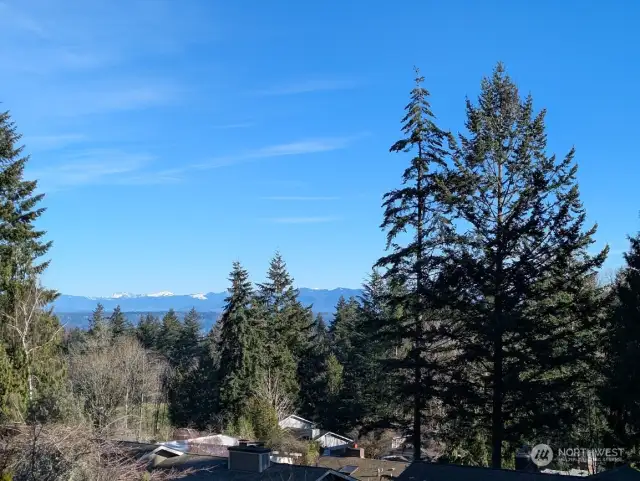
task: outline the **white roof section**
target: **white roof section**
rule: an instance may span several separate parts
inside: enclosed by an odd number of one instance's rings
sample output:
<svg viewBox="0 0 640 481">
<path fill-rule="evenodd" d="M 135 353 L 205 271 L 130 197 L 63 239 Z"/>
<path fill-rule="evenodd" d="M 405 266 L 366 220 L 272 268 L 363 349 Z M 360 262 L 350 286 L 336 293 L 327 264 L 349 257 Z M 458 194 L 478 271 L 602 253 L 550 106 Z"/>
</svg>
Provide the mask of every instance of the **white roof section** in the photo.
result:
<svg viewBox="0 0 640 481">
<path fill-rule="evenodd" d="M 345 436 L 332 432 L 328 431 L 322 433 L 315 438 L 314 437 L 314 441 L 328 435 L 344 440 L 350 442 L 354 442 L 354 440 Z"/>
<path fill-rule="evenodd" d="M 161 444 L 152 451 L 144 455 L 141 459 L 144 460 L 148 459 L 154 456 L 163 451 L 174 456 L 169 456 L 171 457 L 180 456 L 186 454 L 182 451 L 169 446 Z"/>
<path fill-rule="evenodd" d="M 284 423 L 285 421 L 289 419 L 293 419 L 306 423 L 310 424 L 315 426 L 317 424 L 314 422 L 306 419 L 294 414 L 292 414 L 282 419 L 279 423 L 280 424 Z"/>
</svg>

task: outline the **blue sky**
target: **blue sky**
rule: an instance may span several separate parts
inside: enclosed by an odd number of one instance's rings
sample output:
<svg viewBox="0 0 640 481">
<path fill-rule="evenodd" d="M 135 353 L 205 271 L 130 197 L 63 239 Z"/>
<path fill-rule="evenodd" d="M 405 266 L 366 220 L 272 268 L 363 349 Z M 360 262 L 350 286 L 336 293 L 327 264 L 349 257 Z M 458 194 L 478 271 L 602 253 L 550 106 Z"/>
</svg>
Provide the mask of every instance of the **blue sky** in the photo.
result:
<svg viewBox="0 0 640 481">
<path fill-rule="evenodd" d="M 633 143 L 638 131 L 640 65 L 637 50 L 640 40 L 636 25 L 640 7 L 632 1 L 435 1 L 327 0 L 319 2 L 245 0 L 236 2 L 207 0 L 66 0 L 63 5 L 47 0 L 0 0 L 0 60 L 4 68 L 0 80 L 1 107 L 10 109 L 32 157 L 27 175 L 39 178 L 48 210 L 40 223 L 54 242 L 51 267 L 43 282 L 67 294 L 108 295 L 115 291 L 192 293 L 224 290 L 232 261 L 240 259 L 259 282 L 275 249 L 280 249 L 300 287 L 358 287 L 384 248 L 384 235 L 379 231 L 381 194 L 397 185 L 407 159 L 387 151 L 399 135 L 399 123 L 412 81 L 414 64 L 421 68 L 442 128 L 462 129 L 465 96 L 476 97 L 481 78 L 501 59 L 524 93 L 532 92 L 537 108 L 546 108 L 550 149 L 561 155 L 576 145 L 581 190 L 591 222 L 599 222 L 598 245 L 611 244 L 610 269 L 620 264 L 628 233 L 637 232 L 640 195 L 636 188 L 640 165 Z"/>
</svg>

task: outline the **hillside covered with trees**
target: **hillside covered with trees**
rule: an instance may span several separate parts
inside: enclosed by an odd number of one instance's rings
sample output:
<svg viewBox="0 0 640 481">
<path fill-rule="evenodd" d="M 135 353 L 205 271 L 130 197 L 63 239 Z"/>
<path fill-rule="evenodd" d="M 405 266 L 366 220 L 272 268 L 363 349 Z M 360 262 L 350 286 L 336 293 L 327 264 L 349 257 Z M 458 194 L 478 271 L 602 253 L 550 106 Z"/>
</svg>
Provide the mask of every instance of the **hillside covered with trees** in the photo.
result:
<svg viewBox="0 0 640 481">
<path fill-rule="evenodd" d="M 230 433 L 246 438 L 279 439 L 278 419 L 294 411 L 328 429 L 365 440 L 392 430 L 410 435 L 416 458 L 422 457 L 421 447 L 437 445 L 442 458 L 459 464 L 511 467 L 515 451 L 524 444 L 621 447 L 629 459 L 640 456 L 640 236 L 633 233 L 638 219 L 629 219 L 629 247 L 616 278 L 605 281 L 598 275 L 609 250 L 593 251 L 597 228 L 586 223 L 586 212 L 579 195 L 577 151 L 556 155 L 548 151 L 544 114 L 529 96 L 523 96 L 500 63 L 481 83 L 479 98 L 466 100 L 466 123 L 453 131 L 439 125 L 419 71 L 401 120 L 401 138 L 391 146 L 391 160 L 407 165 L 397 187 L 383 196 L 380 228 L 387 234 L 386 251 L 375 261 L 359 298 L 340 298 L 330 323 L 301 301 L 283 255 L 275 252 L 264 283 L 255 285 L 240 261 L 231 265 L 228 293 L 220 320 L 203 334 L 199 312 L 192 310 L 182 319 L 172 310 L 160 318 L 149 313 L 132 324 L 118 308 L 108 312 L 98 304 L 86 329 L 66 329 L 46 307 L 58 295 L 40 284 L 50 244 L 37 226 L 37 218 L 45 214 L 43 194 L 37 193 L 36 180 L 24 179 L 25 157 L 19 134 L 7 111 L 0 118 L 0 420 L 30 426 L 85 426 L 101 436 L 160 440 L 171 426 Z"/>
</svg>

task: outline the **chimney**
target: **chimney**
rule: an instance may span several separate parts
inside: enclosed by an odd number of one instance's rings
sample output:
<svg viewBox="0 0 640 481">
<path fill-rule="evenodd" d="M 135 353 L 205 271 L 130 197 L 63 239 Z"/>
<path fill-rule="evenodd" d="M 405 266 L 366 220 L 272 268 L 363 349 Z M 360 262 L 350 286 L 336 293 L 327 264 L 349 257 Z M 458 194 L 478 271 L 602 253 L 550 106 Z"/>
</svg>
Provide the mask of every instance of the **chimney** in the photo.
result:
<svg viewBox="0 0 640 481">
<path fill-rule="evenodd" d="M 355 457 L 363 459 L 365 458 L 364 448 L 358 448 L 356 443 L 354 448 L 347 447 L 345 450 L 345 456 L 348 457 Z"/>
<path fill-rule="evenodd" d="M 238 446 L 232 446 L 228 447 L 229 456 L 228 465 L 229 470 L 253 472 L 261 473 L 270 467 L 270 461 L 271 449 L 264 447 L 264 443 L 252 442 L 241 440 Z"/>
</svg>

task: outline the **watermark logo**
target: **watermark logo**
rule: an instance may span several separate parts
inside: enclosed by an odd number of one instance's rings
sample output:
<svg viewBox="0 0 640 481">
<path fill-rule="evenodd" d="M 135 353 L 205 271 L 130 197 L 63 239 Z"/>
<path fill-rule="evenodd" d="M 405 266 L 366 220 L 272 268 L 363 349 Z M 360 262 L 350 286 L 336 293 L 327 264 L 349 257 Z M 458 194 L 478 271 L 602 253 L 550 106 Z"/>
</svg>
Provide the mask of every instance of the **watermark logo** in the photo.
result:
<svg viewBox="0 0 640 481">
<path fill-rule="evenodd" d="M 531 459 L 533 463 L 539 467 L 548 466 L 552 461 L 554 456 L 553 451 L 549 445 L 545 444 L 537 444 L 532 448 L 531 453 Z"/>
<path fill-rule="evenodd" d="M 558 449 L 558 459 L 582 462 L 592 462 L 596 461 L 605 462 L 620 462 L 624 460 L 624 448 L 589 448 L 571 447 L 569 448 L 562 448 Z"/>
</svg>

